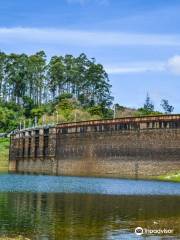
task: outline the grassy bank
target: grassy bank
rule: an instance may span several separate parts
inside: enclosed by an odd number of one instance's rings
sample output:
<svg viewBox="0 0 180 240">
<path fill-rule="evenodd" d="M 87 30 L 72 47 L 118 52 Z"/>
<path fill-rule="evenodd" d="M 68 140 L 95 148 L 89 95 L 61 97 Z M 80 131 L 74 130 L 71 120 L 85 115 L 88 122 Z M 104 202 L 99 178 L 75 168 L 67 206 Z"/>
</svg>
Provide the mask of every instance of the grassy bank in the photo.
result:
<svg viewBox="0 0 180 240">
<path fill-rule="evenodd" d="M 165 175 L 159 176 L 156 178 L 159 180 L 165 181 L 169 181 L 180 182 L 180 172 L 176 172 L 178 173 L 173 173 Z"/>
<path fill-rule="evenodd" d="M 0 169 L 1 173 L 3 171 L 7 171 L 8 169 L 8 159 L 9 155 L 8 157 L 9 153 L 9 142 L 10 144 L 9 138 L 0 138 Z"/>
</svg>

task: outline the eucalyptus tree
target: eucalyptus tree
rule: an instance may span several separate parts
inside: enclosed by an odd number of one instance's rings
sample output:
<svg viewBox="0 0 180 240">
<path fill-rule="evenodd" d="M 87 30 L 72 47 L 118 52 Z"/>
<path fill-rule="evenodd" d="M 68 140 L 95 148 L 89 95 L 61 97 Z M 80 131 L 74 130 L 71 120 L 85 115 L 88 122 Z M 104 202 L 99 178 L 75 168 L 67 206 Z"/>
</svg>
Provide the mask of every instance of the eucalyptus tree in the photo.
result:
<svg viewBox="0 0 180 240">
<path fill-rule="evenodd" d="M 63 58 L 62 56 L 53 56 L 50 61 L 47 68 L 48 69 L 47 73 L 47 77 L 48 81 L 49 89 L 52 95 L 52 98 L 55 98 L 57 95 L 57 91 L 59 96 L 61 94 L 62 94 L 64 90 L 64 86 L 65 82 L 64 74 L 65 68 Z"/>
<path fill-rule="evenodd" d="M 4 92 L 3 90 L 4 86 L 5 72 L 4 73 L 5 68 L 5 64 L 6 54 L 2 52 L 0 52 L 0 99 L 3 100 Z"/>
<path fill-rule="evenodd" d="M 83 106 L 88 106 L 102 104 L 106 105 L 111 102 L 110 87 L 108 76 L 101 64 L 97 64 L 94 59 L 90 59 L 83 53 L 76 57 L 69 54 L 64 56 L 53 56 L 48 63 L 46 59 L 46 55 L 43 50 L 32 55 L 20 54 L 14 54 L 7 55 L 0 52 L 0 95 L 3 97 L 2 100 L 8 102 L 13 102 L 25 106 L 38 106 L 64 94 L 70 94 L 75 98 L 80 101 Z"/>
<path fill-rule="evenodd" d="M 149 93 L 147 93 L 144 105 L 144 109 L 147 111 L 151 112 L 154 111 L 154 104 L 153 104 L 151 99 L 149 95 Z"/>
<path fill-rule="evenodd" d="M 96 64 L 95 59 L 88 59 L 85 54 L 81 54 L 77 57 L 73 57 L 72 55 L 66 55 L 63 57 L 53 56 L 50 61 L 48 65 L 48 74 L 47 74 L 49 89 L 53 98 L 57 97 L 63 93 L 71 94 L 85 106 L 96 104 L 105 104 L 103 105 L 109 104 L 112 100 L 110 93 L 110 86 L 108 76 L 101 64 Z"/>
<path fill-rule="evenodd" d="M 74 69 L 75 62 L 75 58 L 71 55 L 65 55 L 64 60 L 64 65 L 65 69 L 64 74 L 65 85 L 65 89 L 66 93 L 71 93 L 69 94 L 73 93 L 74 89 L 73 91 L 75 84 L 76 86 L 75 71 L 75 67 Z"/>
<path fill-rule="evenodd" d="M 28 59 L 27 55 L 23 54 L 17 55 L 19 54 L 10 54 L 6 59 L 5 71 L 6 77 L 6 88 L 8 96 L 8 100 L 11 101 L 13 101 L 19 104 L 22 104 L 22 99 L 25 94 L 27 85 L 27 80 L 28 82 L 27 75 L 27 59 Z"/>
<path fill-rule="evenodd" d="M 28 70 L 29 78 L 29 88 L 28 90 L 29 94 L 28 94 L 31 99 L 33 99 L 34 103 L 37 105 L 41 105 L 43 101 L 43 94 L 44 96 L 46 90 L 44 89 L 46 80 L 46 56 L 44 51 L 40 51 L 33 55 L 29 56 L 29 66 Z"/>
<path fill-rule="evenodd" d="M 89 84 L 89 90 L 90 94 L 89 97 L 89 102 L 91 105 L 98 104 L 103 104 L 105 105 L 109 104 L 109 100 L 111 102 L 110 90 L 111 84 L 110 86 L 108 76 L 103 67 L 101 64 L 96 64 L 94 59 L 90 62 L 89 67 L 87 73 L 87 77 Z"/>
</svg>

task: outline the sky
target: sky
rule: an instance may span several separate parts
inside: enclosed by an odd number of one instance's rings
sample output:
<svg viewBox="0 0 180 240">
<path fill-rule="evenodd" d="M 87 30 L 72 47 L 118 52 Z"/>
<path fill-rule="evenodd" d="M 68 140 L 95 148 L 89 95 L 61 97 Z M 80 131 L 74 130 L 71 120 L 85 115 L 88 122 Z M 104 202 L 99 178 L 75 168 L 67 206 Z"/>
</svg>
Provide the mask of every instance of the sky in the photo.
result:
<svg viewBox="0 0 180 240">
<path fill-rule="evenodd" d="M 180 113 L 180 26 L 180 0 L 67 0 L 0 0 L 0 50 L 9 53 L 24 53 L 31 54 L 43 49 L 49 58 L 54 55 L 61 55 L 70 54 L 77 56 L 83 52 L 90 58 L 95 58 L 97 62 L 102 64 L 109 75 L 110 82 L 112 86 L 112 94 L 115 98 L 114 102 L 130 107 L 137 108 L 143 106 L 144 101 L 148 92 L 157 110 L 161 110 L 160 104 L 162 99 L 168 99 L 170 104 L 175 107 L 174 113 Z"/>
</svg>

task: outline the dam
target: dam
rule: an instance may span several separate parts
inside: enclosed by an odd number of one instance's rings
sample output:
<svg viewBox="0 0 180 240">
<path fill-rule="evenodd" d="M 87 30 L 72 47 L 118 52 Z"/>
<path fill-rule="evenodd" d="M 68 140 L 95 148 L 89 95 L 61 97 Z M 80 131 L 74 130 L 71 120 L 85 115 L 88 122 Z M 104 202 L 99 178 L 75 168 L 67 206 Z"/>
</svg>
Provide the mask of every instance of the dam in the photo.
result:
<svg viewBox="0 0 180 240">
<path fill-rule="evenodd" d="M 57 175 L 86 176 L 110 177 L 144 179 L 151 178 L 160 175 L 176 172 L 180 170 L 180 114 L 163 115 L 140 117 L 130 117 L 102 120 L 97 120 L 57 124 L 54 126 L 46 126 L 38 127 L 16 131 L 10 135 L 9 172 Z"/>
</svg>

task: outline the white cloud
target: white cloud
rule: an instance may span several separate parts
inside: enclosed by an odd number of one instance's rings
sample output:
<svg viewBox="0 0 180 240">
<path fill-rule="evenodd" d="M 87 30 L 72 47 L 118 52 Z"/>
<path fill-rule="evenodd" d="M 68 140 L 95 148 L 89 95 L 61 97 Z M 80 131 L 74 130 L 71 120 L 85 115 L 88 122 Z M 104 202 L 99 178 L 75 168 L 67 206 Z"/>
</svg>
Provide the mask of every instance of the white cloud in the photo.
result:
<svg viewBox="0 0 180 240">
<path fill-rule="evenodd" d="M 112 74 L 123 74 L 138 73 L 155 72 L 160 72 L 165 71 L 165 64 L 162 62 L 155 61 L 153 62 L 148 62 L 144 61 L 146 62 L 136 62 L 123 64 L 119 64 L 119 66 L 115 66 L 111 65 L 105 67 L 107 73 Z"/>
<path fill-rule="evenodd" d="M 82 47 L 90 48 L 91 47 L 109 47 L 132 46 L 159 46 L 157 47 L 166 46 L 180 46 L 180 35 L 164 35 L 142 34 L 125 33 L 117 32 L 88 31 L 80 30 L 53 29 L 51 28 L 26 28 L 20 27 L 8 28 L 4 28 L 0 27 L 0 44 L 5 45 L 10 44 L 14 45 L 14 43 L 18 46 L 26 46 L 26 44 L 32 46 L 37 46 L 41 45 L 46 46 L 56 46 L 73 47 L 73 48 L 77 46 Z M 158 61 L 148 62 L 140 62 L 120 63 L 114 65 L 110 64 L 105 67 L 107 72 L 110 74 L 121 74 L 134 73 L 157 72 L 169 72 L 173 74 L 180 74 L 180 55 L 175 55 L 167 60 L 159 62 Z"/>
<path fill-rule="evenodd" d="M 175 74 L 180 75 L 180 55 L 176 55 L 174 56 L 168 60 L 167 65 L 167 70 Z"/>
<path fill-rule="evenodd" d="M 147 34 L 124 33 L 118 32 L 107 32 L 95 31 L 73 30 L 41 28 L 27 28 L 17 27 L 15 28 L 0 28 L 0 43 L 12 42 L 13 44 L 16 40 L 17 44 L 26 43 L 36 43 L 59 44 L 63 44 L 67 46 L 71 45 L 72 46 L 101 47 L 105 46 L 110 47 L 125 46 L 170 46 L 180 46 L 180 35 L 169 35 Z"/>
<path fill-rule="evenodd" d="M 130 62 L 123 64 L 125 63 L 120 63 L 117 65 L 106 65 L 105 70 L 110 74 L 129 74 L 133 73 L 133 74 L 137 73 L 158 72 L 164 72 L 173 74 L 178 75 L 180 75 L 180 55 L 176 55 L 163 62 L 164 61 L 156 61 L 150 62 L 146 61 L 142 62 Z"/>
</svg>

